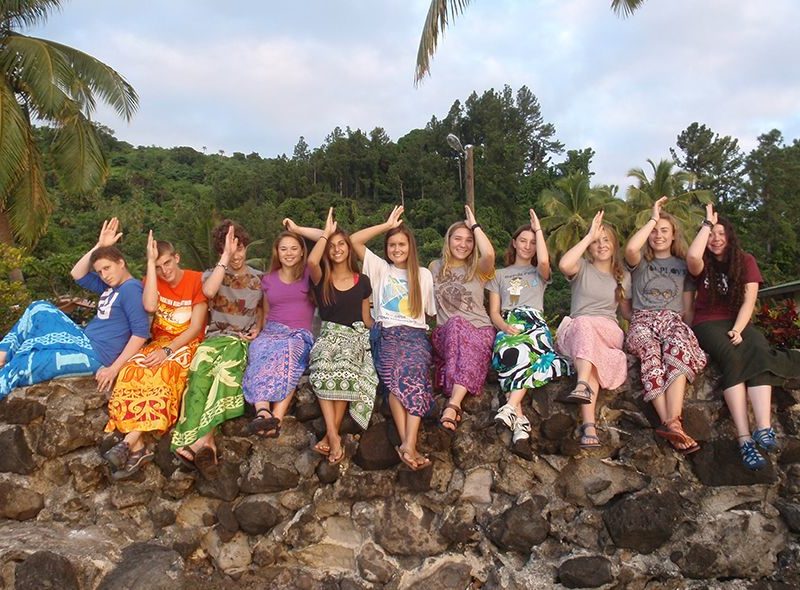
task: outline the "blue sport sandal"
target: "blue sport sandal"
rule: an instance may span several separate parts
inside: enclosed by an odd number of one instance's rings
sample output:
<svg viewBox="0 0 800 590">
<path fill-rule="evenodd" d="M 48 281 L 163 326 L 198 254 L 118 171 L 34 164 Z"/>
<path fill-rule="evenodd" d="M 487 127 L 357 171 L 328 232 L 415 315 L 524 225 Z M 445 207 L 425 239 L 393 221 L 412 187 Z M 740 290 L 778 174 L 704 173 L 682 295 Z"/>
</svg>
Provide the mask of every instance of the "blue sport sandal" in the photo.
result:
<svg viewBox="0 0 800 590">
<path fill-rule="evenodd" d="M 755 430 L 752 434 L 753 439 L 763 451 L 770 452 L 776 450 L 778 446 L 776 439 L 776 433 L 772 427 L 769 427 Z"/>
<path fill-rule="evenodd" d="M 740 446 L 740 453 L 742 461 L 746 468 L 753 471 L 760 470 L 766 466 L 766 461 L 763 456 L 759 453 L 753 440 L 748 440 Z"/>
</svg>

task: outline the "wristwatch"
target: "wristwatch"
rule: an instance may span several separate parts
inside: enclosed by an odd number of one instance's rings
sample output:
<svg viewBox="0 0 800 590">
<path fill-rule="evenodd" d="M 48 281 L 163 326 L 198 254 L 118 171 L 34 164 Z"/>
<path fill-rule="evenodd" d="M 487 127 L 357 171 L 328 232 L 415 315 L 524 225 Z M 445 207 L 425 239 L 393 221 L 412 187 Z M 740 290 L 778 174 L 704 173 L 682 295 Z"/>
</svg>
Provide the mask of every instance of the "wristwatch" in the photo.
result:
<svg viewBox="0 0 800 590">
<path fill-rule="evenodd" d="M 167 356 L 168 357 L 172 355 L 173 354 L 173 350 L 169 347 L 168 346 L 164 346 L 163 345 L 162 350 L 164 350 Z"/>
</svg>

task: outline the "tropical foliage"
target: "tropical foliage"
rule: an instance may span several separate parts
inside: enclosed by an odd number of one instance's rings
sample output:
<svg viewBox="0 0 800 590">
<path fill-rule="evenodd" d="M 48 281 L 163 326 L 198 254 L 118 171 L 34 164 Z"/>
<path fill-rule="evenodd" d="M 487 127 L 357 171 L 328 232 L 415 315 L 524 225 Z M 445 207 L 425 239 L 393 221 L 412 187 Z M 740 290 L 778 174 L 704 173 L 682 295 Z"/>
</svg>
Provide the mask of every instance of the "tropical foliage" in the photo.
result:
<svg viewBox="0 0 800 590">
<path fill-rule="evenodd" d="M 66 192 L 85 193 L 98 189 L 106 179 L 107 164 L 99 136 L 90 119 L 98 100 L 108 103 L 124 119 L 129 120 L 137 107 L 137 96 L 133 88 L 112 68 L 92 57 L 73 48 L 51 41 L 22 34 L 20 29 L 41 23 L 62 3 L 58 0 L 4 0 L 0 5 L 0 155 L 0 241 L 9 244 L 15 239 L 28 246 L 32 246 L 44 231 L 53 206 L 45 172 L 52 171 Z M 31 122 L 38 122 L 53 129 L 45 143 L 35 133 Z"/>
</svg>

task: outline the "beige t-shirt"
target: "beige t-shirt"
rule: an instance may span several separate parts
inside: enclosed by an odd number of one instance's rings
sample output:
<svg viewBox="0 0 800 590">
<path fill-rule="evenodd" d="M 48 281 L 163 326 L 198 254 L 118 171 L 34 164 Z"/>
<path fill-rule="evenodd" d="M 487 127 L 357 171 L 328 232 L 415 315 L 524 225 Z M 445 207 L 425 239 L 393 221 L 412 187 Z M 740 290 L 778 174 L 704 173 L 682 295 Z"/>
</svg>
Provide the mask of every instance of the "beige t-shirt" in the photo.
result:
<svg viewBox="0 0 800 590">
<path fill-rule="evenodd" d="M 465 266 L 449 268 L 443 277 L 439 275 L 442 265 L 441 259 L 436 259 L 430 265 L 430 271 L 433 276 L 437 313 L 437 325 L 444 325 L 451 317 L 459 316 L 465 319 L 477 328 L 487 327 L 492 325 L 484 305 L 484 286 L 486 282 L 477 272 L 470 282 L 465 280 L 466 270 Z"/>
<path fill-rule="evenodd" d="M 585 259 L 581 258 L 579 264 L 579 270 L 575 276 L 567 279 L 571 284 L 571 305 L 570 316 L 574 318 L 580 316 L 585 315 L 606 317 L 617 322 L 617 313 L 618 303 L 615 296 L 617 283 L 612 275 L 601 271 Z M 630 296 L 631 284 L 631 279 L 629 271 L 624 271 L 622 283 L 626 298 Z"/>
</svg>

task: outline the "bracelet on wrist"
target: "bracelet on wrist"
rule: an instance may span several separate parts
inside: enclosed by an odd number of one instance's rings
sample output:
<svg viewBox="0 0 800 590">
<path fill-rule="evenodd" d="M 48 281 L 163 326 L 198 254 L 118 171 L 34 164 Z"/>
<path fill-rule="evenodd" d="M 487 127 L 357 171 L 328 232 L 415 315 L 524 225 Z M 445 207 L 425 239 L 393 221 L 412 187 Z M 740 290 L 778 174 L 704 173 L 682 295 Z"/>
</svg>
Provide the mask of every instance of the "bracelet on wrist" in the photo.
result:
<svg viewBox="0 0 800 590">
<path fill-rule="evenodd" d="M 710 220 L 706 219 L 704 219 L 701 227 L 704 226 L 710 228 L 712 228 L 714 224 Z"/>
<path fill-rule="evenodd" d="M 470 228 L 473 232 L 477 229 L 482 229 L 482 226 L 478 223 L 474 223 Z"/>
<path fill-rule="evenodd" d="M 319 239 L 326 239 L 324 240 L 328 241 L 328 237 L 323 235 L 319 237 L 321 238 Z"/>
<path fill-rule="evenodd" d="M 651 221 L 655 221 L 657 224 L 658 220 L 658 219 L 654 217 L 651 216 L 648 222 Z"/>
<path fill-rule="evenodd" d="M 216 267 L 220 267 L 224 269 L 226 271 L 228 270 L 228 266 L 220 262 L 219 261 L 216 265 Z"/>
<path fill-rule="evenodd" d="M 168 346 L 164 346 L 163 345 L 162 350 L 166 353 L 167 357 L 171 356 L 173 354 L 173 350 L 169 347 Z"/>
</svg>

